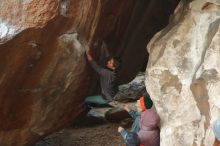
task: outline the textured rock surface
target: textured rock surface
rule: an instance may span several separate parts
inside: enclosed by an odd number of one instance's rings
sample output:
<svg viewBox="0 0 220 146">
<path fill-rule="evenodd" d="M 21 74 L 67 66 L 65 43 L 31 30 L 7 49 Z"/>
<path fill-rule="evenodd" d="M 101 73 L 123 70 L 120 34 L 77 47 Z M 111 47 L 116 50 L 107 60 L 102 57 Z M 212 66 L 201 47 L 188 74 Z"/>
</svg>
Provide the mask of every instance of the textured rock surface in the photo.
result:
<svg viewBox="0 0 220 146">
<path fill-rule="evenodd" d="M 88 0 L 22 0 L 2 0 L 0 4 L 0 98 L 0 146 L 19 146 L 32 145 L 34 141 L 60 128 L 68 123 L 75 118 L 83 109 L 83 98 L 87 93 L 89 80 L 88 71 L 84 54 L 83 44 L 89 43 L 102 34 L 103 36 L 112 32 L 111 35 L 117 38 L 122 35 L 127 26 L 122 23 L 128 24 L 128 17 L 134 4 L 132 0 L 122 0 L 119 2 L 115 0 L 109 0 L 105 1 L 99 0 L 94 1 Z M 116 23 L 119 19 L 123 22 L 119 25 Z"/>
<path fill-rule="evenodd" d="M 146 81 L 147 90 L 152 97 L 154 101 L 161 118 L 161 146 L 211 146 L 214 140 L 214 136 L 212 130 L 213 121 L 220 116 L 220 49 L 220 2 L 216 0 L 195 0 L 191 2 L 183 0 L 179 5 L 175 11 L 175 14 L 168 26 L 156 35 L 152 39 L 147 47 L 150 54 L 148 65 L 146 72 L 147 76 Z"/>
<path fill-rule="evenodd" d="M 86 62 L 84 55 L 84 45 L 88 44 L 92 46 L 93 42 L 100 38 L 105 38 L 112 54 L 121 57 L 123 64 L 120 77 L 121 83 L 131 81 L 143 66 L 147 59 L 143 57 L 145 52 L 144 48 L 146 44 L 153 35 L 155 33 L 167 24 L 169 15 L 176 6 L 177 1 L 151 0 L 89 0 L 1 0 L 0 5 L 0 106 L 0 145 L 7 146 L 21 146 L 30 145 L 39 138 L 44 136 L 62 127 L 75 118 L 83 109 L 83 98 L 87 93 L 89 78 Z M 164 14 L 163 18 L 160 14 Z"/>
</svg>

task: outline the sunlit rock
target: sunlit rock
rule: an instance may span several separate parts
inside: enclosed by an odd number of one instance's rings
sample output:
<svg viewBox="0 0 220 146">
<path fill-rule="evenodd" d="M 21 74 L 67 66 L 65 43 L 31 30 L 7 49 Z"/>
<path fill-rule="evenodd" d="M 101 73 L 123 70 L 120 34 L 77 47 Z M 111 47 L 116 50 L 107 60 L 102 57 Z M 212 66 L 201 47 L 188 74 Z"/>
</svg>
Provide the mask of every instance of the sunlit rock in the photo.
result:
<svg viewBox="0 0 220 146">
<path fill-rule="evenodd" d="M 214 139 L 212 128 L 213 121 L 220 116 L 220 43 L 220 1 L 195 0 L 191 2 L 186 0 L 183 0 L 178 6 L 175 11 L 175 13 L 170 19 L 170 24 L 160 32 L 155 35 L 148 45 L 147 48 L 150 55 L 148 65 L 146 72 L 146 83 L 147 89 L 154 101 L 158 112 L 161 118 L 161 146 L 212 146 Z"/>
</svg>

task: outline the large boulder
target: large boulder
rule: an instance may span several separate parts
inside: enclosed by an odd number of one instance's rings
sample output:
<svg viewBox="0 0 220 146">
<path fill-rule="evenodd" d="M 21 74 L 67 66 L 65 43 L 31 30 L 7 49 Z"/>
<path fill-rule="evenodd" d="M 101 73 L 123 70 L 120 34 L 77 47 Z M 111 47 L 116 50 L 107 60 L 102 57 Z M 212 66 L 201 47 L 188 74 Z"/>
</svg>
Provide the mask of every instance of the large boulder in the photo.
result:
<svg viewBox="0 0 220 146">
<path fill-rule="evenodd" d="M 155 35 L 148 45 L 147 48 L 150 55 L 148 65 L 146 72 L 146 85 L 149 93 L 153 99 L 161 119 L 161 146 L 212 146 L 214 139 L 212 128 L 213 121 L 220 116 L 220 42 L 220 12 L 220 2 L 215 0 L 193 0 L 195 1 L 182 0 L 177 7 L 169 25 L 160 32 Z"/>
<path fill-rule="evenodd" d="M 84 109 L 83 101 L 87 93 L 89 81 L 89 72 L 84 54 L 84 45 L 89 44 L 99 36 L 103 34 L 103 37 L 111 32 L 114 37 L 121 37 L 127 25 L 118 25 L 118 19 L 122 20 L 122 24 L 127 24 L 134 2 L 133 0 L 121 0 L 120 2 L 111 0 L 104 1 L 100 0 L 93 1 L 89 0 L 16 0 L 1 0 L 0 5 L 0 100 L 0 146 L 20 146 L 31 145 L 40 138 L 64 126 L 78 116 Z"/>
</svg>

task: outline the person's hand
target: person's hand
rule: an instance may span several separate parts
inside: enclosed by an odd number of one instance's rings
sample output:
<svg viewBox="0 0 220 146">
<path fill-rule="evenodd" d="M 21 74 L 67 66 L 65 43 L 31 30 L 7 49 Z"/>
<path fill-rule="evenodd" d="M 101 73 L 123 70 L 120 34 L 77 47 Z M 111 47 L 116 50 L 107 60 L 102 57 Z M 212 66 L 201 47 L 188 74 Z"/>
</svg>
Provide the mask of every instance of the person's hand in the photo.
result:
<svg viewBox="0 0 220 146">
<path fill-rule="evenodd" d="M 89 51 L 90 49 L 89 45 L 88 44 L 86 45 L 85 46 L 86 51 Z"/>
<path fill-rule="evenodd" d="M 126 105 L 123 105 L 123 108 L 128 112 L 131 110 L 128 104 L 124 104 Z"/>
<path fill-rule="evenodd" d="M 90 61 L 93 60 L 93 59 L 90 53 L 90 48 L 87 46 L 85 46 L 87 59 Z"/>
<path fill-rule="evenodd" d="M 119 125 L 118 129 L 119 134 L 124 128 L 120 126 Z"/>
</svg>

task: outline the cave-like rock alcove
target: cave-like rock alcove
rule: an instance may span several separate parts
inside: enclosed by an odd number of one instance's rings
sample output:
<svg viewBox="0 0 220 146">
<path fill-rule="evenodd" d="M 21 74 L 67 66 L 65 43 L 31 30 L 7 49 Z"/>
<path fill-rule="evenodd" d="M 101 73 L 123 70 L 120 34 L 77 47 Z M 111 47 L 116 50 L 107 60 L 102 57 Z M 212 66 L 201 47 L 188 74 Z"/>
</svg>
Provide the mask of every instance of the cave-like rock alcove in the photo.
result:
<svg viewBox="0 0 220 146">
<path fill-rule="evenodd" d="M 2 0 L 0 6 L 0 127 L 0 146 L 27 146 L 32 145 L 41 138 L 60 129 L 75 120 L 77 116 L 85 110 L 84 99 L 88 94 L 94 94 L 98 92 L 97 88 L 90 88 L 96 84 L 92 79 L 92 71 L 89 67 L 85 57 L 85 46 L 92 47 L 99 40 L 104 40 L 112 55 L 119 58 L 122 64 L 119 73 L 119 84 L 129 83 L 140 71 L 146 71 L 146 87 L 154 102 L 161 119 L 161 146 L 198 146 L 202 145 L 209 146 L 214 142 L 214 136 L 212 130 L 212 122 L 220 115 L 219 80 L 220 54 L 219 33 L 220 13 L 219 15 L 220 3 L 216 0 L 181 0 L 59 0 Z M 95 59 L 100 59 L 101 48 L 93 50 Z"/>
</svg>

